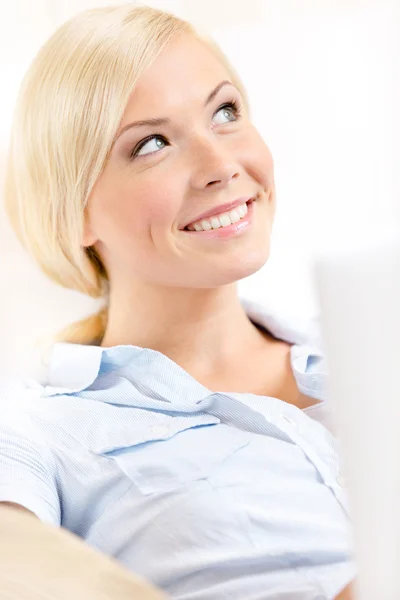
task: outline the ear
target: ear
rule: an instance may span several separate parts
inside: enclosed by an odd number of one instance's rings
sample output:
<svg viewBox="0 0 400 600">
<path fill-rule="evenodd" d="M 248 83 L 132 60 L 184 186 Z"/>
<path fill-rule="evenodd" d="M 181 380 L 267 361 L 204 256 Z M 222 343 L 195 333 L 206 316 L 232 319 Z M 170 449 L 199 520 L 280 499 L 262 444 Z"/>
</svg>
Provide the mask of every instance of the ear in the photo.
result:
<svg viewBox="0 0 400 600">
<path fill-rule="evenodd" d="M 83 237 L 82 246 L 86 248 L 87 247 L 93 246 L 96 243 L 97 239 L 94 235 L 89 235 L 91 234 L 86 235 L 86 233 Z"/>
<path fill-rule="evenodd" d="M 92 231 L 89 222 L 89 217 L 87 212 L 85 209 L 84 222 L 84 228 L 82 240 L 82 246 L 84 247 L 88 247 L 94 245 L 94 244 L 97 240 L 97 238 Z"/>
<path fill-rule="evenodd" d="M 85 226 L 85 228 L 82 240 L 82 246 L 84 247 L 88 247 L 94 245 L 97 240 L 96 236 L 93 234 L 88 226 Z"/>
</svg>

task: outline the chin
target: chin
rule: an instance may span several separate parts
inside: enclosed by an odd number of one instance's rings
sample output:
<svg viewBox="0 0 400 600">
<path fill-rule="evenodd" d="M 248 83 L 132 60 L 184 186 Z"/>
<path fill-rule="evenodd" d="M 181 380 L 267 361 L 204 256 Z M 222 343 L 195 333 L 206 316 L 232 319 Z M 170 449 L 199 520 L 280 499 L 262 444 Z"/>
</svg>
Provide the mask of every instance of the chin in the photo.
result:
<svg viewBox="0 0 400 600">
<path fill-rule="evenodd" d="M 231 266 L 217 265 L 216 263 L 213 273 L 211 285 L 219 286 L 222 285 L 227 285 L 232 283 L 249 277 L 262 269 L 268 261 L 270 253 L 268 247 L 262 252 L 259 250 L 252 253 L 243 254 L 240 259 L 234 260 Z"/>
<path fill-rule="evenodd" d="M 262 256 L 258 253 L 254 255 L 247 256 L 242 258 L 240 262 L 241 263 L 236 266 L 235 270 L 238 274 L 237 279 L 242 279 L 250 276 L 262 269 L 268 261 L 269 257 L 269 248 L 267 253 L 266 251 Z"/>
</svg>

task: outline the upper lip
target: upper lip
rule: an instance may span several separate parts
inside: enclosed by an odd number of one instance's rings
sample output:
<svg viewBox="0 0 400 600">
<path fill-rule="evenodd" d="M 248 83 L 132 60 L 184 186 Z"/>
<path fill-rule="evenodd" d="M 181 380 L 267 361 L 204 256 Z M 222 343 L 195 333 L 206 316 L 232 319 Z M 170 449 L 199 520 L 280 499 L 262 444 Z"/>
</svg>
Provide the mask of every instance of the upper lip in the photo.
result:
<svg viewBox="0 0 400 600">
<path fill-rule="evenodd" d="M 242 204 L 255 199 L 255 195 L 250 197 L 248 196 L 246 197 L 242 197 L 228 203 L 223 204 L 215 207 L 203 213 L 187 222 L 181 229 L 183 229 L 192 223 L 202 220 L 233 209 Z"/>
</svg>

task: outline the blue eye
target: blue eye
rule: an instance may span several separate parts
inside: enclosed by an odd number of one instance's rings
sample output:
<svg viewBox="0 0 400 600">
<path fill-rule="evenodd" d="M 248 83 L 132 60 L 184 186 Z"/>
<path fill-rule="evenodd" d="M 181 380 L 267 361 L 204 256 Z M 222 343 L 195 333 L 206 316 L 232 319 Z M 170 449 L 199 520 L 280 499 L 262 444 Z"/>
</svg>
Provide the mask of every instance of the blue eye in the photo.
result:
<svg viewBox="0 0 400 600">
<path fill-rule="evenodd" d="M 233 100 L 223 105 L 217 110 L 215 114 L 217 114 L 222 111 L 224 115 L 228 120 L 227 122 L 237 121 L 240 119 L 241 115 L 241 108 L 239 104 L 236 100 Z M 229 113 L 233 114 L 233 118 L 229 118 Z"/>
<path fill-rule="evenodd" d="M 165 138 L 158 134 L 154 134 L 149 136 L 140 142 L 131 153 L 131 158 L 134 158 L 136 156 L 145 156 L 152 153 L 156 152 L 163 147 L 158 146 L 158 141 L 161 140 L 163 144 L 169 145 Z M 142 154 L 138 153 L 146 146 L 151 142 L 155 142 L 155 149 L 149 151 Z"/>
<path fill-rule="evenodd" d="M 166 146 L 170 145 L 164 136 L 157 134 L 153 134 L 139 142 L 130 155 L 132 161 L 135 157 L 146 156 L 155 153 L 162 149 Z M 236 100 L 232 100 L 219 107 L 215 114 L 216 115 L 222 111 L 222 113 L 227 120 L 227 121 L 218 124 L 225 124 L 234 121 L 238 121 L 241 117 L 241 106 Z M 140 153 L 145 146 L 150 145 L 150 142 L 154 142 L 153 146 L 153 150 L 147 151 L 149 152 Z M 232 118 L 228 115 L 233 115 L 233 118 Z M 163 145 L 159 144 L 160 140 Z"/>
</svg>

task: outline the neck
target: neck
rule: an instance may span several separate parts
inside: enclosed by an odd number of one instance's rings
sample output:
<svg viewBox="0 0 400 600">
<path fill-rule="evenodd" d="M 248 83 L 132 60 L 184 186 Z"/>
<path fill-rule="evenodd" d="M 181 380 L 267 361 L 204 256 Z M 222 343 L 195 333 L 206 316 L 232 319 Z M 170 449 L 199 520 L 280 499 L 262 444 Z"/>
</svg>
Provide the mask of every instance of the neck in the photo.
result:
<svg viewBox="0 0 400 600">
<path fill-rule="evenodd" d="M 170 288 L 166 290 L 145 288 L 128 295 L 114 293 L 110 295 L 108 322 L 104 337 L 100 345 L 104 347 L 119 345 L 134 345 L 159 351 L 189 372 L 210 376 L 228 370 L 245 358 L 249 352 L 256 351 L 265 345 L 267 334 L 259 330 L 249 319 L 237 295 L 236 284 L 212 289 L 192 289 Z"/>
</svg>

